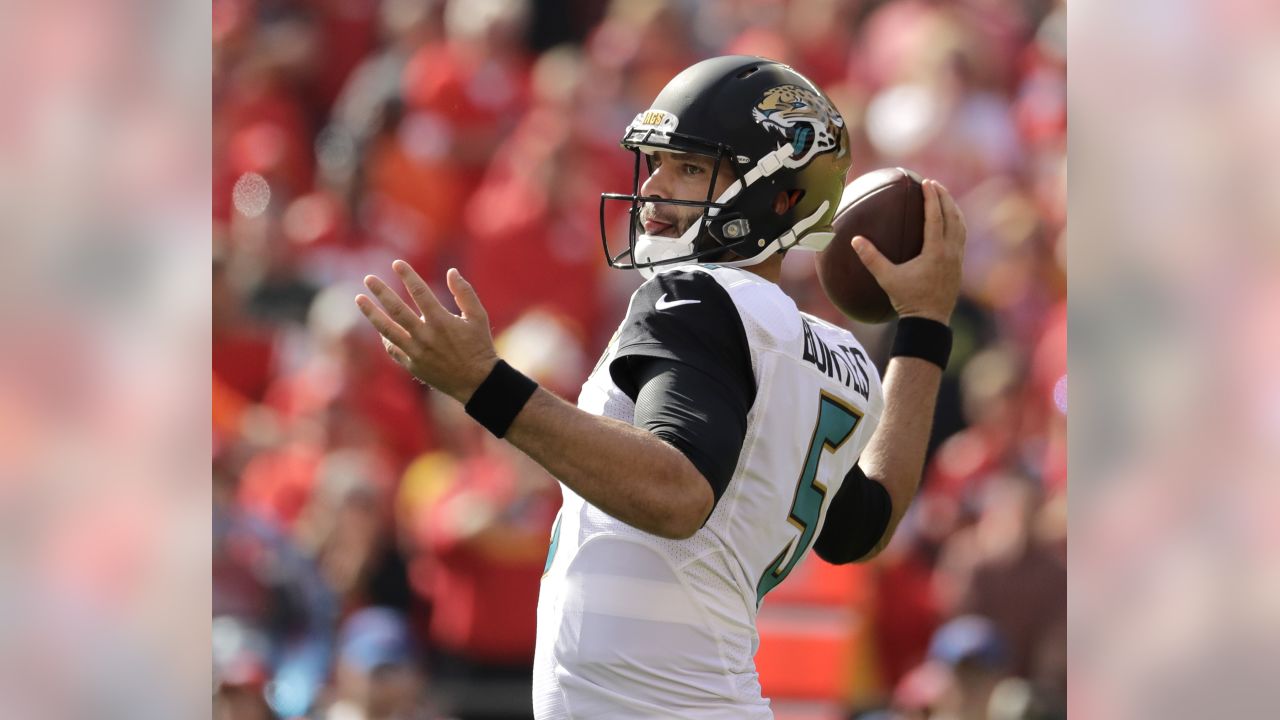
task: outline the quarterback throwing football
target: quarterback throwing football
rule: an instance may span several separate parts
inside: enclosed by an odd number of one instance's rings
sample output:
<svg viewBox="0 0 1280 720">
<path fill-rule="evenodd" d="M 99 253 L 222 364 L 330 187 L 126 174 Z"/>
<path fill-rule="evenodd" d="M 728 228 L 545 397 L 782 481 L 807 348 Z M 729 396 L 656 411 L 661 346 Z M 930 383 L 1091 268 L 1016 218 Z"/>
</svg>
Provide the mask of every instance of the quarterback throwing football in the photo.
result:
<svg viewBox="0 0 1280 720">
<path fill-rule="evenodd" d="M 630 228 L 625 247 L 615 254 L 604 238 L 607 261 L 614 267 L 638 270 L 648 278 L 632 297 L 625 317 L 573 406 L 541 388 L 497 357 L 481 299 L 455 269 L 446 278 L 461 315 L 448 311 L 406 262 L 393 265 L 417 307 L 409 307 L 381 280 L 370 275 L 357 302 L 395 360 L 424 382 L 458 400 L 476 420 L 538 461 L 561 482 L 564 501 L 552 534 L 539 603 L 533 703 L 537 718 L 771 718 L 754 666 L 757 608 L 811 548 L 833 564 L 866 560 L 884 548 L 915 494 L 922 468 L 939 382 L 950 351 L 949 320 L 957 299 L 965 228 L 956 204 L 938 183 L 925 181 L 925 240 L 920 256 L 899 265 L 891 264 L 863 237 L 853 245 L 902 316 L 884 383 L 852 333 L 800 311 L 777 284 L 785 251 L 825 249 L 851 160 L 846 123 L 820 89 L 790 67 L 758 57 L 729 56 L 705 60 L 679 73 L 625 130 L 621 145 L 636 156 L 632 192 L 602 195 L 602 203 L 630 203 Z"/>
</svg>

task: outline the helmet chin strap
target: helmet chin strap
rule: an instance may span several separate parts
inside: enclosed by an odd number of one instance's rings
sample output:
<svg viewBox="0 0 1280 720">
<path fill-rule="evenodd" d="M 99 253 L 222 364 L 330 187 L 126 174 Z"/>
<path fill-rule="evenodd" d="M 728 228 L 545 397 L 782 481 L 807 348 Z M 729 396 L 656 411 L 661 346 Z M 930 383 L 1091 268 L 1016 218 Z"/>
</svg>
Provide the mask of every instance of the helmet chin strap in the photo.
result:
<svg viewBox="0 0 1280 720">
<path fill-rule="evenodd" d="M 800 239 L 807 229 L 817 223 L 831 205 L 825 200 L 815 212 L 799 220 L 789 229 L 776 238 L 768 242 L 761 252 L 749 258 L 733 261 L 721 261 L 714 264 L 732 267 L 744 267 L 759 264 L 779 251 L 796 247 L 814 252 L 824 250 L 833 237 L 833 233 L 813 233 Z M 714 217 L 720 213 L 720 208 L 708 208 L 705 213 L 678 238 L 643 234 L 638 234 L 631 261 L 638 263 L 656 263 L 693 254 L 696 240 L 706 217 Z M 721 204 L 728 202 L 752 184 L 784 167 L 784 160 L 789 160 L 794 151 L 792 145 L 788 143 L 761 158 L 742 178 L 733 182 L 714 202 Z M 655 266 L 637 268 L 645 279 L 651 279 L 656 273 Z"/>
<path fill-rule="evenodd" d="M 761 263 L 781 250 L 797 249 L 815 252 L 825 249 L 833 237 L 834 233 L 811 233 L 803 238 L 798 239 L 807 229 L 817 223 L 830 206 L 829 200 L 824 202 L 815 212 L 797 222 L 789 229 L 773 240 L 769 241 L 761 252 L 751 257 L 733 261 L 718 261 L 713 264 L 730 267 L 746 267 Z M 678 238 L 644 234 L 638 235 L 633 258 L 633 262 L 664 264 L 663 261 L 683 257 L 693 253 L 695 240 L 702 223 L 701 219 Z M 645 279 L 651 279 L 656 273 L 656 266 L 637 268 Z M 708 214 L 717 210 L 711 207 Z"/>
<path fill-rule="evenodd" d="M 830 205 L 829 201 L 825 201 L 815 212 L 800 220 L 777 238 L 768 242 L 765 248 L 755 256 L 739 260 L 719 262 L 714 264 L 731 267 L 744 267 L 758 264 L 780 251 L 794 248 L 816 252 L 825 249 L 834 235 L 833 233 L 812 233 L 801 240 L 797 238 L 808 228 L 817 223 Z"/>
<path fill-rule="evenodd" d="M 729 189 L 739 191 L 748 187 L 763 178 L 768 177 L 777 171 L 789 165 L 787 164 L 794 152 L 793 144 L 787 143 L 771 153 L 765 155 L 740 179 L 734 182 Z"/>
</svg>

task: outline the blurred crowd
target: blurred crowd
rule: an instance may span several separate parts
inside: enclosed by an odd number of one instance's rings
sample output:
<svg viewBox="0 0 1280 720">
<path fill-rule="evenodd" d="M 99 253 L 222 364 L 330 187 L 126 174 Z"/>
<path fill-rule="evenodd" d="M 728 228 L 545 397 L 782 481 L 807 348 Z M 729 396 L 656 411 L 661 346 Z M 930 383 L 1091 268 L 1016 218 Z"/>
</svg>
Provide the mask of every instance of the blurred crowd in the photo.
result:
<svg viewBox="0 0 1280 720">
<path fill-rule="evenodd" d="M 853 142 L 853 176 L 895 164 L 941 180 L 958 200 L 969 224 L 964 293 L 955 317 L 956 349 L 944 380 L 922 491 L 887 551 L 868 568 L 871 592 L 859 608 L 872 622 L 869 677 L 843 698 L 851 717 L 982 719 L 1066 716 L 1066 14 L 1063 0 L 216 0 L 213 6 L 213 250 L 214 709 L 218 718 L 527 718 L 538 584 L 560 491 L 540 467 L 472 423 L 454 402 L 424 388 L 392 362 L 352 302 L 365 273 L 387 274 L 392 259 L 406 258 L 432 283 L 459 267 L 487 305 L 501 356 L 571 401 L 623 313 L 640 276 L 606 268 L 600 241 L 599 193 L 630 188 L 632 159 L 616 145 L 624 127 L 674 74 L 699 58 L 750 53 L 788 62 L 825 89 L 846 118 Z M 883 368 L 893 327 L 852 324 L 831 307 L 818 286 L 810 254 L 791 254 L 781 284 L 803 309 L 852 328 Z"/>
</svg>

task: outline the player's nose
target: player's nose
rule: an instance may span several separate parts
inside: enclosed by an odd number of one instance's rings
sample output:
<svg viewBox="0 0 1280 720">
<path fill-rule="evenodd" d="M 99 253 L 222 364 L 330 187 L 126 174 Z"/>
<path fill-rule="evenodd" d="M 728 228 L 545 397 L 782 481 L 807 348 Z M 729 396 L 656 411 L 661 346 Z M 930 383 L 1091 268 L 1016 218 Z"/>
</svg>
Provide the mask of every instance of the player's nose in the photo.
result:
<svg viewBox="0 0 1280 720">
<path fill-rule="evenodd" d="M 666 178 L 662 166 L 658 166 L 645 180 L 641 186 L 641 195 L 646 196 L 665 198 L 669 197 Z"/>
</svg>

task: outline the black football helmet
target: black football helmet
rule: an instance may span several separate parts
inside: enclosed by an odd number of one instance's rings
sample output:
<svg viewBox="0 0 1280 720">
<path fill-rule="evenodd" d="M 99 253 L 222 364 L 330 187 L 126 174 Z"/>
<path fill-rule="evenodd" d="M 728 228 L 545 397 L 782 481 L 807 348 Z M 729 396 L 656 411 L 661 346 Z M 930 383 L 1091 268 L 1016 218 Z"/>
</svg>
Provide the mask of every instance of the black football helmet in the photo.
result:
<svg viewBox="0 0 1280 720">
<path fill-rule="evenodd" d="M 620 144 L 635 155 L 632 193 L 602 193 L 600 214 L 602 241 L 609 266 L 622 269 L 638 269 L 649 278 L 656 266 L 704 261 L 733 266 L 753 265 L 780 251 L 796 248 L 821 252 L 833 238 L 832 224 L 851 162 L 848 133 L 843 119 L 819 87 L 787 65 L 755 56 L 723 56 L 702 61 L 682 71 L 659 93 L 649 109 L 637 115 L 626 129 Z M 649 166 L 650 156 L 659 151 L 708 155 L 716 161 L 705 200 L 683 200 L 641 195 L 642 159 Z M 640 224 L 640 209 L 645 203 L 703 207 L 700 218 L 679 238 L 646 235 Z M 628 247 L 612 253 L 605 225 L 605 207 L 610 200 L 630 203 Z M 736 180 L 718 197 L 712 197 L 722 158 L 734 169 Z M 800 191 L 800 199 L 782 216 L 774 211 L 774 201 L 780 191 Z"/>
</svg>

